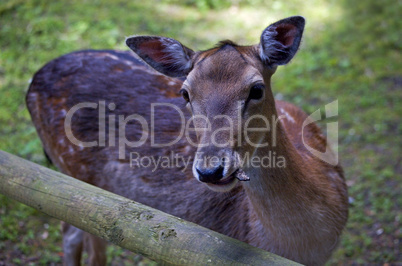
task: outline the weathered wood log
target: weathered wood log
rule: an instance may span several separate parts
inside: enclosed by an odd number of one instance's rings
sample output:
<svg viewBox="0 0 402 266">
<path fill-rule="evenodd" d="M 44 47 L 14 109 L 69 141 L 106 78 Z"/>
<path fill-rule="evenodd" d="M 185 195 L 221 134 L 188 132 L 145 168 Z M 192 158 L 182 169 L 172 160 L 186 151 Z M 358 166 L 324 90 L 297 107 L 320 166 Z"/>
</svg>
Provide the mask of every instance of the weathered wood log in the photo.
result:
<svg viewBox="0 0 402 266">
<path fill-rule="evenodd" d="M 0 193 L 41 211 L 53 217 L 71 224 L 85 231 L 98 236 L 122 247 L 164 264 L 197 265 L 225 265 L 229 264 L 244 265 L 298 265 L 298 264 L 278 256 L 181 219 L 85 183 L 71 177 L 20 158 L 0 150 Z"/>
</svg>

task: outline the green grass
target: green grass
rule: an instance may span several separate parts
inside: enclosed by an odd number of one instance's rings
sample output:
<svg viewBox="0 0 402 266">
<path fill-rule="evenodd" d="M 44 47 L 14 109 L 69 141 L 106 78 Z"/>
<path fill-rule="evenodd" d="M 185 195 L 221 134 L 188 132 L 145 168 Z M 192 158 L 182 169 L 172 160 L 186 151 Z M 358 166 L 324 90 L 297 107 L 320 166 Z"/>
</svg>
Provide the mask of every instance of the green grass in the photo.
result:
<svg viewBox="0 0 402 266">
<path fill-rule="evenodd" d="M 402 127 L 400 121 L 402 113 L 401 95 L 402 72 L 401 44 L 400 40 L 402 24 L 400 16 L 402 10 L 401 1 L 358 1 L 312 0 L 308 2 L 299 0 L 282 1 L 238 0 L 236 6 L 227 0 L 193 0 L 125 1 L 121 0 L 71 1 L 6 0 L 0 3 L 0 149 L 45 165 L 41 144 L 31 123 L 24 100 L 29 80 L 36 71 L 49 60 L 74 50 L 90 48 L 97 49 L 126 49 L 124 42 L 125 37 L 134 34 L 164 35 L 178 39 L 186 45 L 195 49 L 205 49 L 224 39 L 231 39 L 241 44 L 257 43 L 261 32 L 268 24 L 287 16 L 299 14 L 306 17 L 307 23 L 304 40 L 299 53 L 290 65 L 279 69 L 273 80 L 273 88 L 277 96 L 300 106 L 310 113 L 332 101 L 339 99 L 339 140 L 341 161 L 345 171 L 350 197 L 354 200 L 350 207 L 350 217 L 341 239 L 341 243 L 331 259 L 330 264 L 402 263 L 399 240 L 402 236 L 401 223 L 401 167 Z M 32 209 L 0 195 L 0 264 L 60 264 L 62 259 L 61 238 L 59 222 Z M 109 259 L 115 264 L 148 264 L 147 260 L 116 247 L 108 248 Z M 325 121 L 320 124 L 325 128 Z"/>
</svg>

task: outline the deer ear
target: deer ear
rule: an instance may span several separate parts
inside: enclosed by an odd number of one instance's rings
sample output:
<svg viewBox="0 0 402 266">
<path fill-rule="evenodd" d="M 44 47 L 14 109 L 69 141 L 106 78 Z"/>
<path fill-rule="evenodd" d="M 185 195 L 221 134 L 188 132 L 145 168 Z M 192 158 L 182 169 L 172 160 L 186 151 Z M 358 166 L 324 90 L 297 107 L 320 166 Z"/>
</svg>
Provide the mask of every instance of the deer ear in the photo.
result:
<svg viewBox="0 0 402 266">
<path fill-rule="evenodd" d="M 296 53 L 298 49 L 302 36 L 305 24 L 305 19 L 300 16 L 294 16 L 279 21 L 267 27 L 263 32 L 261 36 L 260 45 L 260 56 L 263 62 L 271 66 L 278 65 L 283 65 L 288 63 L 293 57 Z"/>
<path fill-rule="evenodd" d="M 193 56 L 194 52 L 177 41 L 170 38 L 154 36 L 134 36 L 126 39 L 126 45 L 130 48 L 147 63 L 156 70 L 168 76 L 175 77 L 182 77 L 187 75 L 190 71 L 192 67 L 192 62 L 191 57 Z"/>
</svg>

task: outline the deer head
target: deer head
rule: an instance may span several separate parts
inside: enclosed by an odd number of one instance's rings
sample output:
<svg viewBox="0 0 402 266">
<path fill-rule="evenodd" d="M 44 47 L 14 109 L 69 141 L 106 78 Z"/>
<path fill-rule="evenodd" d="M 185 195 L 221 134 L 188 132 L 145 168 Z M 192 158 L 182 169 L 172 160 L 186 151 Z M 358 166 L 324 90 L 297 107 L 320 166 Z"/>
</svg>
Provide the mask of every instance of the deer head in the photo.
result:
<svg viewBox="0 0 402 266">
<path fill-rule="evenodd" d="M 258 45 L 246 46 L 240 46 L 230 41 L 220 42 L 218 46 L 209 50 L 196 52 L 186 47 L 179 42 L 171 38 L 152 36 L 137 36 L 131 37 L 126 40 L 127 45 L 147 63 L 152 67 L 163 74 L 173 77 L 186 77 L 181 90 L 181 94 L 187 103 L 187 107 L 192 114 L 193 123 L 198 139 L 198 149 L 194 159 L 193 172 L 196 179 L 207 184 L 210 189 L 217 191 L 227 191 L 233 188 L 239 180 L 235 177 L 239 170 L 239 158 L 243 158 L 247 154 L 252 156 L 259 149 L 267 148 L 270 127 L 267 120 L 276 115 L 274 96 L 271 91 L 270 80 L 278 65 L 287 64 L 293 57 L 297 51 L 300 43 L 305 23 L 304 18 L 297 16 L 281 20 L 269 26 L 263 31 Z"/>
</svg>

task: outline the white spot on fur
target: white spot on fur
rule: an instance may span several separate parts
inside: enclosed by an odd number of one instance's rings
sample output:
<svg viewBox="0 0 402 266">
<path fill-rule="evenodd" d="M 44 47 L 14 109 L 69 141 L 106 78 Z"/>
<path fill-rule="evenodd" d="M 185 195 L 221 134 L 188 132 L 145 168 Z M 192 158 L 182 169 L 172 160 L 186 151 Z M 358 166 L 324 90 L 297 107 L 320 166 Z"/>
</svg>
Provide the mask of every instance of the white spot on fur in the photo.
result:
<svg viewBox="0 0 402 266">
<path fill-rule="evenodd" d="M 287 113 L 286 112 L 286 117 L 290 122 L 295 123 L 296 123 L 296 122 L 292 116 L 291 116 Z"/>
<path fill-rule="evenodd" d="M 65 145 L 65 141 L 64 138 L 60 138 L 62 139 L 59 139 L 58 143 L 63 146 Z"/>
<path fill-rule="evenodd" d="M 69 153 L 72 154 L 74 154 L 74 150 L 72 146 L 69 146 L 68 150 L 69 148 Z"/>
<path fill-rule="evenodd" d="M 60 115 L 63 117 L 65 117 L 67 113 L 68 112 L 64 109 L 61 109 L 60 111 Z"/>
<path fill-rule="evenodd" d="M 119 58 L 117 56 L 107 53 L 105 53 L 106 56 L 114 60 L 119 61 Z"/>
<path fill-rule="evenodd" d="M 281 112 L 286 116 L 287 120 L 293 123 L 297 123 L 296 122 L 292 116 L 282 108 L 280 108 Z"/>
<path fill-rule="evenodd" d="M 188 153 L 192 152 L 192 147 L 188 145 L 188 147 L 187 145 L 184 149 L 184 153 L 186 154 L 190 154 Z"/>
<path fill-rule="evenodd" d="M 62 156 L 59 156 L 58 158 L 61 164 L 64 164 L 64 160 L 63 160 Z"/>
<path fill-rule="evenodd" d="M 169 86 L 173 86 L 177 84 L 177 83 L 173 81 L 169 81 L 168 84 Z"/>
<path fill-rule="evenodd" d="M 102 53 L 102 55 L 103 55 L 114 60 L 121 62 L 125 64 L 131 68 L 132 69 L 140 68 L 139 67 L 139 66 L 128 60 L 122 59 L 116 56 L 109 53 Z M 136 59 L 140 58 L 137 56 L 135 56 Z"/>
<path fill-rule="evenodd" d="M 109 161 L 104 167 L 104 172 L 107 173 L 113 173 L 115 177 L 116 176 L 119 176 L 124 174 L 127 169 L 126 168 L 127 165 L 121 162 L 117 161 Z"/>
</svg>

